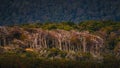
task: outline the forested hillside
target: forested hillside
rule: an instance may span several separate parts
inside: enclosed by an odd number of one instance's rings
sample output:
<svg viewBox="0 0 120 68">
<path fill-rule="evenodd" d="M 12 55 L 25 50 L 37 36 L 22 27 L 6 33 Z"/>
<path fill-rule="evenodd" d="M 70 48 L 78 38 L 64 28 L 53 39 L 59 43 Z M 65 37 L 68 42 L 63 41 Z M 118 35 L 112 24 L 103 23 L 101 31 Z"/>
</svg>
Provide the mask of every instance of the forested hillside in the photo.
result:
<svg viewBox="0 0 120 68">
<path fill-rule="evenodd" d="M 54 22 L 69 21 L 73 21 L 78 23 L 79 21 L 92 20 L 109 20 L 120 21 L 120 3 L 119 5 L 120 1 L 118 0 L 90 0 L 92 1 L 86 0 L 18 0 L 1 0 L 0 3 L 1 8 L 0 9 L 0 25 L 13 24 L 17 23 L 18 24 L 28 22 L 34 21 L 33 22 L 37 21 L 44 22 L 50 21 Z"/>
<path fill-rule="evenodd" d="M 118 68 L 120 67 L 120 22 L 106 21 L 97 21 L 92 20 L 88 21 L 84 21 L 79 23 L 67 22 L 56 23 L 54 22 L 40 23 L 38 22 L 29 24 L 25 24 L 8 26 L 0 26 L 0 65 L 2 68 L 11 67 L 17 68 L 20 66 L 24 68 L 34 68 L 38 67 L 43 68 L 50 68 L 48 67 L 55 68 L 78 68 L 82 67 L 87 68 L 94 68 L 92 67 L 99 68 L 114 68 L 114 66 L 118 66 Z M 1 62 L 4 61 L 6 62 Z M 48 64 L 47 66 L 45 65 Z M 87 64 L 88 66 L 85 65 Z"/>
<path fill-rule="evenodd" d="M 111 50 L 113 51 L 118 44 L 119 46 L 120 36 L 120 22 L 106 21 L 97 21 L 92 20 L 88 21 L 84 21 L 76 24 L 77 23 L 69 22 L 54 23 L 53 22 L 41 23 L 28 24 L 24 24 L 19 27 L 28 28 L 41 28 L 47 30 L 51 30 L 60 29 L 69 31 L 72 30 L 76 30 L 80 32 L 85 31 L 87 31 L 95 35 L 97 35 L 104 39 L 104 44 L 105 48 L 109 49 L 107 50 Z"/>
</svg>

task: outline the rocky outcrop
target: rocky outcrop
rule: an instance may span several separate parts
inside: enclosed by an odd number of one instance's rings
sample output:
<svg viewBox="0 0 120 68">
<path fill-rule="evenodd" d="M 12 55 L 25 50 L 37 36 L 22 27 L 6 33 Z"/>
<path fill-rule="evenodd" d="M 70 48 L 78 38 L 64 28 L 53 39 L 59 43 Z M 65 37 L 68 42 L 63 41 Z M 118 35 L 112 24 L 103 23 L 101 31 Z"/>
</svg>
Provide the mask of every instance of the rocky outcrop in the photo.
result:
<svg viewBox="0 0 120 68">
<path fill-rule="evenodd" d="M 55 30 L 51 30 L 35 29 L 29 29 L 31 28 L 25 29 L 17 27 L 0 27 L 0 46 L 9 46 L 13 45 L 16 46 L 18 45 L 19 47 L 28 48 L 32 48 L 38 50 L 38 51 L 45 48 L 57 48 L 64 51 L 71 52 L 84 52 L 84 53 L 88 52 L 94 55 L 100 55 L 101 47 L 102 49 L 103 43 L 104 43 L 102 38 L 96 35 L 91 34 L 87 31 L 81 32 L 73 30 L 69 31 L 61 30 L 57 29 Z"/>
</svg>

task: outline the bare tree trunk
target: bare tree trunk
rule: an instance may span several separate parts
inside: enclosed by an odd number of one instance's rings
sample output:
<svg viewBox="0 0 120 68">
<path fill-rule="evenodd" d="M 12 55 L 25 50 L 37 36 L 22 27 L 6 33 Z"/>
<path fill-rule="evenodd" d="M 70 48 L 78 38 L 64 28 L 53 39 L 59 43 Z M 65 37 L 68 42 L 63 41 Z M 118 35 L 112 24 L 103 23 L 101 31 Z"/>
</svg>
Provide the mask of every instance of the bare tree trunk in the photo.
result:
<svg viewBox="0 0 120 68">
<path fill-rule="evenodd" d="M 83 52 L 86 52 L 86 38 L 84 36 L 83 41 Z"/>
<path fill-rule="evenodd" d="M 62 47 L 61 43 L 62 43 L 60 39 L 59 40 L 59 49 L 62 50 Z"/>
<path fill-rule="evenodd" d="M 2 46 L 2 42 L 0 38 L 0 46 Z"/>
<path fill-rule="evenodd" d="M 3 41 L 4 41 L 3 45 L 6 46 L 6 38 L 4 38 Z"/>
</svg>

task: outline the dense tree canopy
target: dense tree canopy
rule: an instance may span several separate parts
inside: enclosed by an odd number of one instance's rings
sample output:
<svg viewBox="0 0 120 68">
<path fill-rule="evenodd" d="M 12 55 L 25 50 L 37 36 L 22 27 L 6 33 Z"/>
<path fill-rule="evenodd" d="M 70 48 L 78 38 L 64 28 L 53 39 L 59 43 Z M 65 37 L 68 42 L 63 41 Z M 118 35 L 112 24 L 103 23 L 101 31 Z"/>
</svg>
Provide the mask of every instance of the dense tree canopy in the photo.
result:
<svg viewBox="0 0 120 68">
<path fill-rule="evenodd" d="M 27 32 L 24 33 L 23 31 L 25 30 L 31 33 L 33 33 L 37 32 L 36 27 L 39 31 L 39 29 L 43 29 L 43 33 L 42 34 L 46 36 L 47 36 L 46 32 L 44 32 L 46 30 L 53 30 L 59 29 L 65 31 L 63 30 L 68 30 L 64 32 L 63 33 L 64 33 L 71 30 L 78 31 L 82 32 L 83 31 L 89 32 L 94 35 L 101 37 L 103 40 L 104 38 L 104 42 L 101 55 L 102 55 L 103 59 L 99 63 L 99 59 L 93 58 L 93 57 L 90 53 L 86 52 L 87 53 L 80 52 L 76 52 L 76 54 L 72 54 L 67 52 L 68 51 L 63 51 L 59 49 L 52 47 L 49 48 L 51 49 L 45 49 L 46 51 L 40 54 L 36 53 L 34 49 L 28 49 L 20 48 L 16 49 L 13 51 L 4 51 L 4 49 L 1 45 L 0 48 L 0 66 L 2 67 L 6 67 L 6 63 L 11 67 L 17 68 L 20 66 L 26 68 L 33 68 L 38 67 L 47 68 L 51 67 L 52 68 L 71 68 L 69 67 L 76 68 L 80 67 L 85 68 L 113 68 L 116 66 L 120 67 L 119 63 L 120 61 L 120 22 L 106 21 L 97 21 L 91 20 L 89 21 L 84 21 L 79 23 L 69 22 L 63 22 L 59 23 L 51 22 L 42 23 L 36 22 L 38 23 L 27 24 L 17 25 L 17 27 L 22 27 L 22 29 L 16 29 L 16 27 L 14 26 L 12 26 L 15 31 L 11 31 L 10 34 L 12 34 L 11 38 L 13 37 L 16 39 L 27 41 L 30 42 L 32 39 L 29 41 L 25 39 L 29 36 L 26 36 Z M 81 45 L 81 42 L 77 35 L 73 35 L 75 36 L 71 36 L 70 43 L 71 41 L 73 45 Z M 47 40 L 49 40 L 49 41 L 52 46 L 51 41 L 51 40 L 55 40 L 57 38 L 54 34 L 55 38 L 52 38 L 52 37 L 54 33 L 55 35 L 54 31 L 53 32 Z M 75 58 L 73 57 L 74 55 L 77 61 L 70 60 L 66 59 L 66 56 L 68 55 L 67 59 L 68 58 Z M 91 40 L 90 42 L 88 37 L 86 40 L 89 42 L 86 44 L 91 46 Z M 5 40 L 2 37 L 6 34 L 1 34 L 1 40 Z M 9 62 L 2 62 L 3 60 Z M 18 43 L 14 45 L 16 46 L 17 44 L 21 45 Z M 2 30 L 1 33 L 4 33 Z M 62 57 L 61 59 L 59 58 Z M 61 33 L 63 32 L 59 32 Z M 69 35 L 68 33 L 67 35 Z M 19 40 L 15 40 L 17 41 Z M 1 44 L 3 44 L 2 42 Z M 23 43 L 22 45 L 24 45 Z M 81 56 L 82 54 L 82 58 Z M 68 39 L 67 40 L 68 42 Z M 17 60 L 14 60 L 15 59 Z"/>
<path fill-rule="evenodd" d="M 108 21 L 100 21 L 90 20 L 88 21 L 84 21 L 79 23 L 69 22 L 62 22 L 58 23 L 52 22 L 41 23 L 37 22 L 39 23 L 28 24 L 24 24 L 20 25 L 21 27 L 28 28 L 40 28 L 48 30 L 58 29 L 69 30 L 73 30 L 86 31 L 90 31 L 92 33 L 99 35 L 104 38 L 105 38 L 105 46 L 108 47 L 108 48 L 113 50 L 114 48 L 118 43 L 119 41 L 120 43 L 119 37 L 120 39 L 120 22 Z"/>
</svg>

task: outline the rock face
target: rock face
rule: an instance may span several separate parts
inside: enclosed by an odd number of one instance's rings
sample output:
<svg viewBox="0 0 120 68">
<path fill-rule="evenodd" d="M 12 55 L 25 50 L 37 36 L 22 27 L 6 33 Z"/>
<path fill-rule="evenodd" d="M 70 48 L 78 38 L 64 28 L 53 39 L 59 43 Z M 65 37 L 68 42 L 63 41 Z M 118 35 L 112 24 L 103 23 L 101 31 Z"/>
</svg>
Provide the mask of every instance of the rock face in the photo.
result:
<svg viewBox="0 0 120 68">
<path fill-rule="evenodd" d="M 91 53 L 93 55 L 99 55 L 104 42 L 103 43 L 103 39 L 98 36 L 90 34 L 90 33 L 86 31 L 84 32 L 75 31 L 75 30 L 68 31 L 56 29 L 57 30 L 50 30 L 36 29 L 38 28 L 34 29 L 29 29 L 31 28 L 25 29 L 17 27 L 0 27 L 0 46 L 12 46 L 12 45 L 16 46 L 18 45 L 19 47 L 28 48 L 32 48 L 38 50 L 40 50 L 46 48 L 57 48 L 64 51 L 71 52 L 71 51 L 74 52 L 78 52 L 78 51 L 86 53 L 87 52 Z"/>
</svg>

